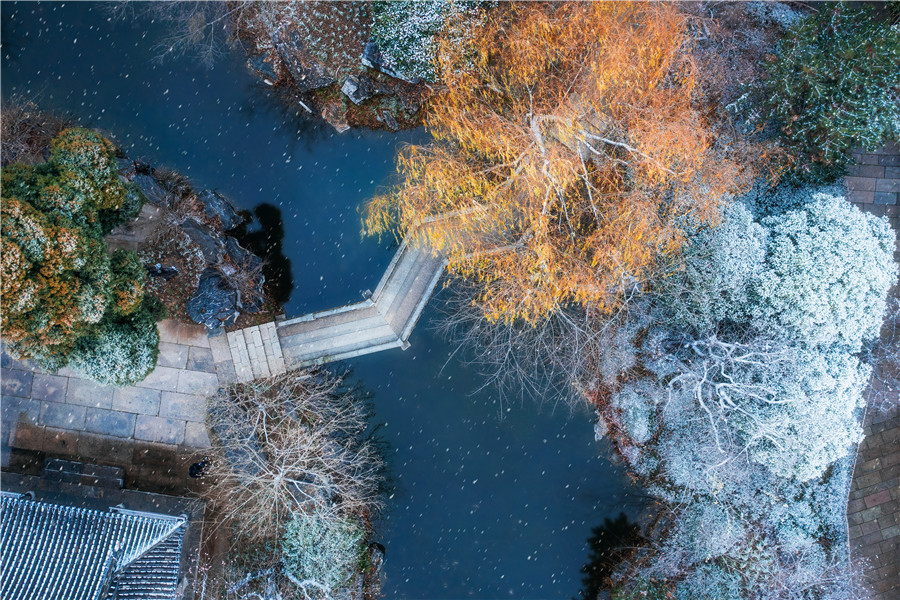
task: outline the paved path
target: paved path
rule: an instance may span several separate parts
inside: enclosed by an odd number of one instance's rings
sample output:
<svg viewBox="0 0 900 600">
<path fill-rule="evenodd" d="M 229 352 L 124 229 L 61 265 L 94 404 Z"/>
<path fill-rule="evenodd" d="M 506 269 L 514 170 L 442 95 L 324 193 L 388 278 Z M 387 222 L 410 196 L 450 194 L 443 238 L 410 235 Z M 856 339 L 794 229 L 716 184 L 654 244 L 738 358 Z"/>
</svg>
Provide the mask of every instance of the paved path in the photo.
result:
<svg viewBox="0 0 900 600">
<path fill-rule="evenodd" d="M 16 361 L 3 352 L 0 376 L 4 465 L 8 460 L 9 447 L 63 454 L 97 454 L 97 436 L 110 439 L 101 440 L 107 460 L 114 462 L 133 450 L 134 443 L 160 444 L 174 447 L 203 448 L 210 446 L 205 424 L 207 396 L 212 395 L 219 386 L 209 340 L 204 327 L 188 325 L 166 320 L 158 324 L 161 340 L 158 364 L 146 379 L 134 386 L 119 388 L 98 385 L 65 368 L 56 373 L 45 372 L 26 361 Z"/>
<path fill-rule="evenodd" d="M 865 559 L 868 563 L 864 569 L 873 593 L 872 600 L 900 600 L 900 409 L 891 415 L 877 415 L 870 411 L 865 422 L 865 439 L 860 445 L 848 506 L 852 557 Z M 848 190 L 848 198 L 865 211 L 888 218 L 895 232 L 900 232 L 900 143 L 893 143 L 874 153 L 855 153 L 856 163 L 845 180 Z M 896 258 L 900 259 L 900 236 L 898 238 Z M 878 389 L 870 386 L 866 394 L 878 393 Z M 896 391 L 891 391 L 895 403 L 899 401 Z"/>
</svg>

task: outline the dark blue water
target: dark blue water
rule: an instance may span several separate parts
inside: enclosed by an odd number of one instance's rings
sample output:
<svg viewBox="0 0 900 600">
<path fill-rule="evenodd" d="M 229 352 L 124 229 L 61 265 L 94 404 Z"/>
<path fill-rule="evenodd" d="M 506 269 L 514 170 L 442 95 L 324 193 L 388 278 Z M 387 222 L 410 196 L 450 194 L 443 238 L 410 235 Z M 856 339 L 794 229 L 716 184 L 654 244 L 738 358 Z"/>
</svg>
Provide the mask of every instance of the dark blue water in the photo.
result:
<svg viewBox="0 0 900 600">
<path fill-rule="evenodd" d="M 188 59 L 154 62 L 162 25 L 141 20 L 123 23 L 112 20 L 103 5 L 91 3 L 2 3 L 2 98 L 20 95 L 44 107 L 67 111 L 114 138 L 130 156 L 185 172 L 196 186 L 216 189 L 245 209 L 267 202 L 281 208 L 294 289 L 285 311 L 291 316 L 359 300 L 361 291 L 374 288 L 393 252 L 389 244 L 360 236 L 359 206 L 393 178 L 396 145 L 425 138 L 423 131 L 392 134 L 357 131 L 335 134 L 326 126 L 307 121 L 273 101 L 269 88 L 255 84 L 238 52 L 222 59 L 209 71 Z M 389 598 L 557 598 L 577 595 L 591 527 L 623 509 L 635 513 L 622 473 L 606 460 L 607 447 L 593 441 L 590 418 L 532 404 L 501 407 L 491 389 L 475 392 L 482 382 L 478 374 L 448 359 L 452 348 L 429 329 L 439 297 L 423 314 L 408 351 L 392 350 L 351 361 L 355 376 L 374 393 L 381 433 L 389 443 L 395 488 L 377 533 L 387 549 L 385 595 Z"/>
</svg>

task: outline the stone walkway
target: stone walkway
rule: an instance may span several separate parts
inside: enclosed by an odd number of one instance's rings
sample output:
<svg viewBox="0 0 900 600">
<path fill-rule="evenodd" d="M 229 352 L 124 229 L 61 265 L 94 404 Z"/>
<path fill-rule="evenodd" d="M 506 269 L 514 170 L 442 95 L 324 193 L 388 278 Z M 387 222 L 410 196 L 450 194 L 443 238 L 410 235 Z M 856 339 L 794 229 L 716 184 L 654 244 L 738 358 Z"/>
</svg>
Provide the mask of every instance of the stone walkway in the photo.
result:
<svg viewBox="0 0 900 600">
<path fill-rule="evenodd" d="M 159 323 L 160 347 L 158 365 L 145 380 L 134 386 L 120 388 L 102 386 L 78 376 L 68 368 L 52 374 L 37 368 L 28 361 L 16 361 L 3 352 L 0 379 L 2 398 L 3 465 L 7 465 L 10 447 L 66 455 L 79 452 L 80 437 L 104 437 L 103 445 L 113 454 L 108 458 L 125 459 L 127 445 L 116 442 L 143 442 L 190 448 L 207 448 L 210 444 L 205 425 L 207 396 L 214 394 L 220 384 L 205 327 L 181 324 L 168 320 Z"/>
<path fill-rule="evenodd" d="M 873 594 L 872 600 L 900 600 L 900 409 L 891 415 L 868 413 L 865 425 L 865 438 L 860 446 L 848 506 L 848 516 L 852 557 L 866 560 L 864 569 Z M 900 232 L 900 143 L 893 143 L 874 153 L 855 153 L 857 165 L 853 166 L 845 180 L 849 192 L 847 197 L 867 212 L 888 218 L 895 232 Z M 900 259 L 900 238 L 898 236 L 896 258 Z M 867 393 L 871 394 L 876 392 L 871 386 Z"/>
</svg>

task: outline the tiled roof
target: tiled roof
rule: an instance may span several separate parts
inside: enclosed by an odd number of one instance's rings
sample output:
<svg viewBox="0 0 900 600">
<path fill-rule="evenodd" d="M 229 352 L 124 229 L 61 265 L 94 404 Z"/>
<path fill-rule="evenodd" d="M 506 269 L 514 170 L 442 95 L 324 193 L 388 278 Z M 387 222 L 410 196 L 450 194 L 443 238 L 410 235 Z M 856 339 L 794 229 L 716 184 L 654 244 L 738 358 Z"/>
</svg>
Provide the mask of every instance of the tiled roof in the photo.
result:
<svg viewBox="0 0 900 600">
<path fill-rule="evenodd" d="M 57 600 L 99 600 L 105 598 L 171 599 L 175 597 L 179 573 L 182 538 L 186 527 L 186 518 L 114 509 L 105 511 L 39 502 L 17 495 L 2 493 L 2 523 L 0 527 L 0 565 L 3 576 L 0 585 L 0 600 L 28 600 L 42 598 Z"/>
</svg>

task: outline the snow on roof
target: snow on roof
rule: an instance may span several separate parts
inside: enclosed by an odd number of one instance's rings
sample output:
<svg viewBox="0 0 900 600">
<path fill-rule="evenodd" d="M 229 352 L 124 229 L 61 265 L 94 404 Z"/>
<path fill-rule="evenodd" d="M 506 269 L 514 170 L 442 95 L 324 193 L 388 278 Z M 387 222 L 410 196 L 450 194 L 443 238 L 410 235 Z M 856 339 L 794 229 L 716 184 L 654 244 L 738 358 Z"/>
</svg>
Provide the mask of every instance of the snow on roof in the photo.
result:
<svg viewBox="0 0 900 600">
<path fill-rule="evenodd" d="M 105 511 L 54 504 L 32 500 L 23 495 L 0 493 L 2 516 L 0 520 L 0 570 L 3 574 L 0 595 L 2 599 L 51 598 L 58 600 L 96 600 L 116 598 L 169 599 L 175 598 L 180 572 L 182 539 L 187 525 L 186 518 L 113 508 Z"/>
</svg>

